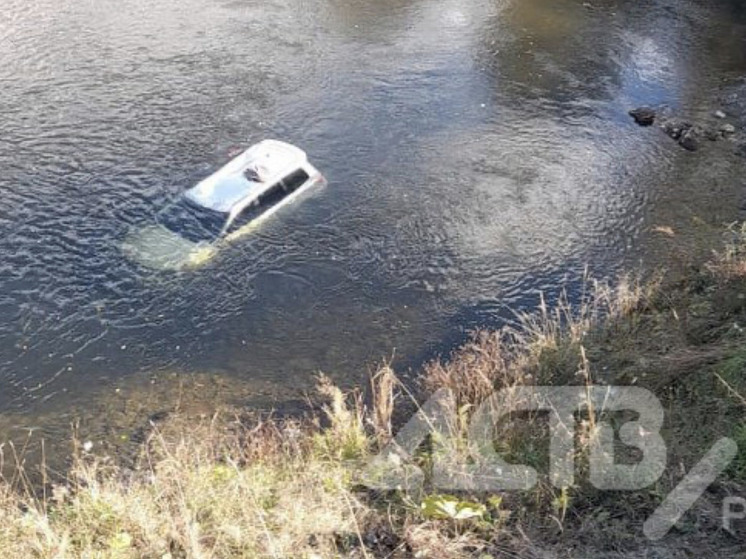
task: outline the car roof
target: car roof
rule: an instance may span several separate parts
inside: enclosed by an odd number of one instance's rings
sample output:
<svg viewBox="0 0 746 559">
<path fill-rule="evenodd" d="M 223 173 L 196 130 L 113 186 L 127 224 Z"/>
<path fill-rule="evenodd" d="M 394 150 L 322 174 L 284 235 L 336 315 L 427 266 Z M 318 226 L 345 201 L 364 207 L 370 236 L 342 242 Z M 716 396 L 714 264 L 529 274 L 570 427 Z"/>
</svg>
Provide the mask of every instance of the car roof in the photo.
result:
<svg viewBox="0 0 746 559">
<path fill-rule="evenodd" d="M 186 198 L 199 205 L 217 211 L 227 213 L 242 202 L 255 199 L 291 171 L 302 166 L 307 160 L 305 152 L 299 148 L 287 143 L 275 140 L 265 140 L 253 145 L 230 161 L 216 172 L 201 181 L 185 193 Z M 244 173 L 251 166 L 259 166 L 267 175 L 262 182 L 250 181 Z"/>
</svg>

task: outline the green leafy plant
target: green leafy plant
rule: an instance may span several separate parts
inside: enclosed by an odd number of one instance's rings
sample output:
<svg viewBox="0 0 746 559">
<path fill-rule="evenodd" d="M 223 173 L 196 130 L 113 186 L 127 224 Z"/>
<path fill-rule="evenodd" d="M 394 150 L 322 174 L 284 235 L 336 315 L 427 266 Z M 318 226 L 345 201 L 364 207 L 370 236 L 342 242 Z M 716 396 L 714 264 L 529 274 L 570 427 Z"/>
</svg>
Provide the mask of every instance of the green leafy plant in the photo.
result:
<svg viewBox="0 0 746 559">
<path fill-rule="evenodd" d="M 420 507 L 423 515 L 429 519 L 446 519 L 457 520 L 482 519 L 486 512 L 486 507 L 480 503 L 462 500 L 454 496 L 448 495 L 432 495 L 425 498 Z"/>
</svg>

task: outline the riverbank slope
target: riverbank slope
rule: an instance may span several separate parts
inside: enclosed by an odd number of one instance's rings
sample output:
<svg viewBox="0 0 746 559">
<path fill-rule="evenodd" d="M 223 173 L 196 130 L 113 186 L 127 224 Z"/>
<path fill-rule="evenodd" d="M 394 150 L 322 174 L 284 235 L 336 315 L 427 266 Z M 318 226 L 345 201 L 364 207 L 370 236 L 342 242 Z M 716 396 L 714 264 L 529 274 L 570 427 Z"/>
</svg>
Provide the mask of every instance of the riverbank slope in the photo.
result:
<svg viewBox="0 0 746 559">
<path fill-rule="evenodd" d="M 536 313 L 521 316 L 521 328 L 479 333 L 446 360 L 430 363 L 423 371 L 417 396 L 403 386 L 386 363 L 372 376 L 369 390 L 344 394 L 323 376 L 319 380 L 319 406 L 305 418 L 258 418 L 237 407 L 200 420 L 185 414 L 153 419 L 135 458 L 126 463 L 96 454 L 84 442 L 75 447 L 75 460 L 66 482 L 48 482 L 37 492 L 18 471 L 0 485 L 0 543 L 12 557 L 391 557 L 690 557 L 691 552 L 742 558 L 745 526 L 733 523 L 733 534 L 722 528 L 723 499 L 746 496 L 746 330 L 746 227 L 732 226 L 723 245 L 708 261 L 691 262 L 686 274 L 670 277 L 662 271 L 642 279 L 622 278 L 612 286 L 591 281 L 576 305 L 562 300 L 553 309 L 542 303 Z M 660 431 L 668 451 L 663 472 L 644 488 L 624 491 L 599 490 L 589 480 L 589 457 L 608 423 L 617 429 L 636 418 L 590 404 L 576 416 L 573 455 L 575 479 L 566 486 L 550 480 L 549 430 L 545 414 L 526 413 L 498 419 L 504 409 L 488 408 L 493 448 L 510 463 L 531 465 L 539 472 L 538 483 L 524 491 L 444 489 L 436 478 L 439 465 L 477 465 L 481 458 L 468 441 L 475 414 L 495 391 L 535 385 L 578 388 L 635 386 L 651 392 L 663 406 L 664 421 Z M 444 388 L 452 399 L 453 411 L 442 424 L 426 426 L 420 446 L 409 455 L 409 465 L 384 451 L 384 465 L 396 472 L 421 472 L 422 483 L 382 490 L 364 470 L 426 399 Z M 645 521 L 722 436 L 736 442 L 739 452 L 661 541 L 646 539 Z M 630 464 L 644 457 L 617 443 L 615 460 Z"/>
</svg>

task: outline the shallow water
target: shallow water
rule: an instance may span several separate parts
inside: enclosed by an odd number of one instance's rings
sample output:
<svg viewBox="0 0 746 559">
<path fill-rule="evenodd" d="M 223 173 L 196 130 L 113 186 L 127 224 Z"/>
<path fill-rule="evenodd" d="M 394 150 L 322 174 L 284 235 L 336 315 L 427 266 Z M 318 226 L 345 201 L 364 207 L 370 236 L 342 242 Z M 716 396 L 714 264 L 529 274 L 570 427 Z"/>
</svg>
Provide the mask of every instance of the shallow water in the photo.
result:
<svg viewBox="0 0 746 559">
<path fill-rule="evenodd" d="M 680 236 L 695 236 L 699 222 L 714 226 L 735 218 L 742 200 L 743 161 L 720 145 L 692 155 L 655 130 L 638 128 L 626 114 L 634 105 L 662 103 L 702 118 L 711 113 L 720 77 L 745 71 L 743 44 L 745 15 L 736 3 L 543 0 L 385 0 L 159 1 L 6 0 L 0 22 L 0 190 L 5 200 L 0 215 L 0 411 L 12 418 L 58 415 L 44 429 L 68 430 L 70 409 L 101 389 L 146 371 L 212 371 L 256 385 L 255 406 L 298 397 L 320 369 L 347 386 L 361 381 L 369 364 L 392 355 L 401 368 L 412 367 L 461 340 L 469 328 L 498 325 L 511 318 L 512 309 L 533 308 L 541 291 L 551 295 L 577 284 L 585 266 L 600 277 L 641 261 L 666 263 L 669 251 L 650 231 L 655 225 L 673 225 Z M 301 146 L 330 182 L 325 189 L 283 211 L 199 270 L 182 273 L 150 273 L 123 258 L 119 245 L 130 227 L 146 221 L 171 198 L 217 168 L 230 150 L 267 137 L 281 138 Z"/>
</svg>

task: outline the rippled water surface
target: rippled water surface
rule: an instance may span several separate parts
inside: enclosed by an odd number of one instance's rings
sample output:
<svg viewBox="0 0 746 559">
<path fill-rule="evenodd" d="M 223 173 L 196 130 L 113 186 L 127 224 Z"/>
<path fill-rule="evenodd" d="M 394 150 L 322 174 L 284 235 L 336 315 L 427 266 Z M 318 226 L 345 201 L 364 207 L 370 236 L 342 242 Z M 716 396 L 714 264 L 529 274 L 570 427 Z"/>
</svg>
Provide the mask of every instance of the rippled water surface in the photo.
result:
<svg viewBox="0 0 746 559">
<path fill-rule="evenodd" d="M 143 371 L 216 371 L 257 383 L 257 401 L 278 401 L 307 387 L 319 369 L 349 384 L 361 381 L 367 365 L 391 354 L 406 368 L 460 340 L 468 328 L 502 323 L 513 309 L 534 306 L 539 290 L 551 293 L 578 279 L 586 263 L 595 275 L 608 275 L 643 255 L 648 231 L 660 218 L 685 230 L 695 214 L 712 222 L 731 220 L 740 202 L 742 168 L 726 154 L 686 153 L 663 135 L 636 127 L 625 113 L 634 105 L 663 103 L 695 114 L 712 112 L 709 96 L 722 74 L 744 72 L 743 14 L 737 3 L 600 0 L 246 0 L 5 0 L 0 18 L 0 256 L 0 412 L 58 411 L 95 388 Z M 296 142 L 330 181 L 325 189 L 283 211 L 199 270 L 186 273 L 151 273 L 124 259 L 119 244 L 129 228 L 148 219 L 178 193 L 219 167 L 231 150 L 267 137 Z M 710 157 L 718 157 L 716 198 L 694 178 Z"/>
</svg>

